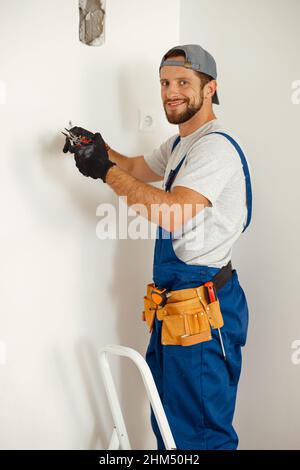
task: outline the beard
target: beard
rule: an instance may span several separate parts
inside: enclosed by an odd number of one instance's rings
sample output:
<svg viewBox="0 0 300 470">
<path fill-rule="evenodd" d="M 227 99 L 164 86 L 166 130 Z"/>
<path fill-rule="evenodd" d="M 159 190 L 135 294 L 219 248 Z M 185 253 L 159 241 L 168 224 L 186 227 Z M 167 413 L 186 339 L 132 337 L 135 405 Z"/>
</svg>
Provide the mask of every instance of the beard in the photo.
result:
<svg viewBox="0 0 300 470">
<path fill-rule="evenodd" d="M 200 90 L 199 101 L 199 103 L 194 105 L 189 105 L 188 101 L 187 104 L 185 111 L 179 112 L 176 108 L 173 110 L 169 107 L 167 112 L 167 105 L 164 106 L 164 109 L 168 122 L 172 124 L 181 124 L 186 122 L 191 119 L 194 115 L 200 111 L 203 105 L 203 92 L 204 91 Z"/>
</svg>

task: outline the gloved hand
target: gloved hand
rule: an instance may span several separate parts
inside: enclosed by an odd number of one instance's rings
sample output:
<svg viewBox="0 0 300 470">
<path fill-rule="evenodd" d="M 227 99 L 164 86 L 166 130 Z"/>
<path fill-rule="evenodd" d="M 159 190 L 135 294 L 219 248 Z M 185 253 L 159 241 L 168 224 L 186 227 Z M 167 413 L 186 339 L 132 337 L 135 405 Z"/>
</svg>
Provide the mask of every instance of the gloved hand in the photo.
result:
<svg viewBox="0 0 300 470">
<path fill-rule="evenodd" d="M 116 164 L 110 161 L 108 155 L 106 148 L 107 147 L 100 133 L 96 133 L 94 134 L 80 127 L 74 127 L 69 131 L 74 135 L 79 136 L 83 136 L 91 140 L 92 142 L 88 144 L 74 145 L 70 142 L 70 139 L 66 138 L 66 142 L 63 151 L 74 153 L 76 165 L 80 172 L 85 176 L 91 177 L 95 179 L 100 178 L 105 182 L 107 173 L 110 168 Z"/>
</svg>

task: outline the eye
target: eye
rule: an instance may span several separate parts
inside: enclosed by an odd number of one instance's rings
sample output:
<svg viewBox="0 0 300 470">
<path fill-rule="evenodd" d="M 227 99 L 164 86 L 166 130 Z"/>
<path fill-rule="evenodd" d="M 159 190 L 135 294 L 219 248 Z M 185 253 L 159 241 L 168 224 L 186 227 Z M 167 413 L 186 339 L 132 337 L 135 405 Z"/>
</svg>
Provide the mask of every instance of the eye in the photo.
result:
<svg viewBox="0 0 300 470">
<path fill-rule="evenodd" d="M 187 84 L 188 82 L 184 80 L 182 80 L 181 79 L 180 84 Z"/>
</svg>

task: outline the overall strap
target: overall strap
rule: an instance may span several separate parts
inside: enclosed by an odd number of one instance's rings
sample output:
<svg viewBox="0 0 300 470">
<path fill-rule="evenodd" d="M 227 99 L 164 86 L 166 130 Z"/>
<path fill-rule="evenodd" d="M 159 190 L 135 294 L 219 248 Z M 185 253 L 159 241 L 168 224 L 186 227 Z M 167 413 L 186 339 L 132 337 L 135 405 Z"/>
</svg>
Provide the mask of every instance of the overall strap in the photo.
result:
<svg viewBox="0 0 300 470">
<path fill-rule="evenodd" d="M 165 191 L 169 191 L 175 178 L 181 167 L 186 157 L 186 154 L 181 160 L 174 170 L 171 170 L 168 176 L 167 183 L 166 181 Z M 180 136 L 181 135 L 177 136 L 172 146 L 172 147 L 171 154 L 175 148 L 180 141 Z"/>
<path fill-rule="evenodd" d="M 175 148 L 180 141 L 180 135 L 178 135 L 173 143 L 171 153 L 172 153 Z"/>
<path fill-rule="evenodd" d="M 243 233 L 249 225 L 251 220 L 252 212 L 252 192 L 250 174 L 248 165 L 244 154 L 241 148 L 237 142 L 229 135 L 225 133 L 216 131 L 205 135 L 214 134 L 218 134 L 222 135 L 229 140 L 230 143 L 234 146 L 240 157 L 242 164 L 245 177 L 246 189 L 246 197 L 248 212 L 246 224 L 243 230 Z"/>
<path fill-rule="evenodd" d="M 246 158 L 241 148 L 237 142 L 229 135 L 223 132 L 215 131 L 204 135 L 215 134 L 219 134 L 223 136 L 228 139 L 231 144 L 233 145 L 240 157 L 245 177 L 247 209 L 248 209 L 247 215 L 247 219 L 246 224 L 243 230 L 243 233 L 249 225 L 251 220 L 252 212 L 252 192 L 250 174 L 249 168 L 247 163 Z M 166 184 L 165 190 L 169 191 L 175 178 L 181 167 L 186 157 L 186 154 L 179 163 L 175 169 L 170 171 Z M 172 153 L 180 141 L 180 135 L 176 137 L 176 138 L 172 146 Z"/>
</svg>

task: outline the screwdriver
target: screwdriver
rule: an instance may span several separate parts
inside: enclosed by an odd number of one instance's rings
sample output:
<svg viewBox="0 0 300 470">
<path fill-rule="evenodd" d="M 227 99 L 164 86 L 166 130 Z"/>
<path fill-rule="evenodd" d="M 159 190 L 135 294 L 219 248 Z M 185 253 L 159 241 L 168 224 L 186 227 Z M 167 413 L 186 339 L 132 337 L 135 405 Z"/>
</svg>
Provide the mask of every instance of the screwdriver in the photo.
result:
<svg viewBox="0 0 300 470">
<path fill-rule="evenodd" d="M 209 304 L 217 300 L 217 295 L 215 287 L 213 283 L 214 282 L 208 281 L 210 282 L 207 282 L 203 285 L 206 287 L 206 291 L 208 295 Z M 224 359 L 226 362 L 226 355 L 224 346 L 221 333 L 220 328 L 217 328 L 219 336 L 221 346 Z"/>
</svg>

